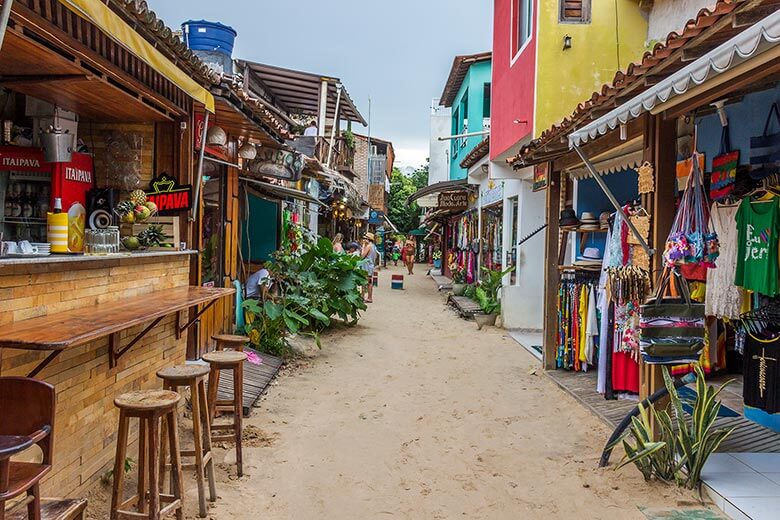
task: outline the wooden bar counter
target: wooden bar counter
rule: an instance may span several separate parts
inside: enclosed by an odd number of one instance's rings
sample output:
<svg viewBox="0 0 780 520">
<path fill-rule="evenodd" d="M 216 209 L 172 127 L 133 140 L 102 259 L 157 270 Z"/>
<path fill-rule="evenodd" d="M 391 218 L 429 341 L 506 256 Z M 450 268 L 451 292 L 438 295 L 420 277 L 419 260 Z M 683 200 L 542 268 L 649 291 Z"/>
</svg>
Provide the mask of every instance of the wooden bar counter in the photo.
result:
<svg viewBox="0 0 780 520">
<path fill-rule="evenodd" d="M 230 298 L 234 290 L 189 287 L 191 251 L 167 251 L 106 257 L 54 256 L 34 260 L 0 259 L 0 376 L 31 375 L 55 385 L 57 398 L 53 471 L 43 483 L 43 494 L 54 496 L 80 496 L 111 467 L 115 451 L 117 416 L 114 397 L 127 391 L 161 387 L 155 375 L 159 369 L 185 362 L 187 309 L 195 305 L 207 305 L 222 298 Z"/>
</svg>

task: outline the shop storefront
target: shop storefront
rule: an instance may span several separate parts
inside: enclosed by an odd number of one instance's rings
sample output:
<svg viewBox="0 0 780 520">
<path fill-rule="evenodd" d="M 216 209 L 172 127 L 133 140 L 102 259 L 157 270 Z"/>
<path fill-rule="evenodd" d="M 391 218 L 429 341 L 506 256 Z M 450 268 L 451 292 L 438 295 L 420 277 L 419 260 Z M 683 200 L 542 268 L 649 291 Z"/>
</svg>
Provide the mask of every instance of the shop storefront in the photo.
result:
<svg viewBox="0 0 780 520">
<path fill-rule="evenodd" d="M 232 289 L 200 287 L 197 271 L 200 229 L 188 219 L 199 206 L 194 200 L 193 108 L 214 113 L 214 100 L 207 87 L 211 82 L 195 61 L 183 58 L 166 40 L 142 37 L 121 20 L 134 17 L 133 6 L 120 7 L 90 2 L 86 11 L 72 12 L 64 4 L 52 12 L 41 3 L 20 0 L 14 3 L 0 59 L 3 135 L 3 146 L 0 150 L 0 218 L 3 248 L 0 266 L 0 376 L 31 376 L 54 384 L 57 398 L 53 469 L 41 486 L 46 496 L 82 495 L 106 470 L 114 459 L 117 418 L 113 398 L 126 391 L 159 387 L 156 370 L 186 361 L 188 337 L 202 312 L 231 299 Z M 127 41 L 118 41 L 108 34 L 136 35 Z M 46 74 L 22 77 L 38 70 Z"/>
</svg>

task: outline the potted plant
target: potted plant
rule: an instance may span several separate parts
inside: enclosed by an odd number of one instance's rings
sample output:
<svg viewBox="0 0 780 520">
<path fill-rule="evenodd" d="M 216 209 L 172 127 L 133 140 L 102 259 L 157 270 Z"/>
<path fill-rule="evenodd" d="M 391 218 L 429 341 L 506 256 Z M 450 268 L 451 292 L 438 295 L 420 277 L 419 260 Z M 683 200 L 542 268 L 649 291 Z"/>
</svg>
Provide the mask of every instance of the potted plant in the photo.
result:
<svg viewBox="0 0 780 520">
<path fill-rule="evenodd" d="M 441 269 L 441 263 L 442 255 L 441 251 L 435 251 L 432 256 L 433 260 L 433 265 L 435 269 Z"/>
<path fill-rule="evenodd" d="M 464 294 L 466 286 L 466 275 L 465 268 L 453 264 L 452 269 L 452 282 L 453 280 L 452 288 L 453 294 L 457 296 L 461 296 Z"/>
<path fill-rule="evenodd" d="M 479 285 L 475 291 L 475 299 L 480 306 L 482 314 L 475 314 L 475 320 L 479 330 L 486 325 L 495 325 L 497 317 L 501 310 L 501 306 L 499 296 L 499 291 L 502 286 L 503 277 L 514 270 L 514 266 L 502 271 L 492 270 L 485 267 L 481 267 L 482 278 Z"/>
</svg>

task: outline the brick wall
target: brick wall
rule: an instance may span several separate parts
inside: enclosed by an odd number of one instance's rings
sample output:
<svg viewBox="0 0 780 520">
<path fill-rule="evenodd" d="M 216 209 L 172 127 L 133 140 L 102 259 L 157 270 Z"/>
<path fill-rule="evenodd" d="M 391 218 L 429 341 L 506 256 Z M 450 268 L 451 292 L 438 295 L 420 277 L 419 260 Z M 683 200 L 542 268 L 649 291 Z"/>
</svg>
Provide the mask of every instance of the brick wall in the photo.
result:
<svg viewBox="0 0 780 520">
<path fill-rule="evenodd" d="M 113 400 L 115 396 L 131 390 L 161 387 L 155 375 L 157 369 L 184 362 L 187 337 L 175 340 L 175 315 L 163 320 L 137 344 L 120 358 L 115 368 L 108 368 L 108 337 L 66 351 L 40 373 L 40 378 L 55 385 L 57 398 L 57 412 L 54 431 L 54 459 L 53 470 L 43 483 L 42 493 L 49 496 L 82 496 L 89 486 L 109 469 L 113 463 L 118 415 Z M 189 285 L 189 254 L 156 257 L 89 260 L 64 264 L 0 265 L 0 326 L 33 317 L 101 303 L 111 303 L 121 306 L 122 299 L 164 289 Z M 48 354 L 0 347 L 0 376 L 26 375 Z M 144 325 L 124 331 L 121 335 L 123 345 L 143 329 Z"/>
<path fill-rule="evenodd" d="M 356 176 L 354 182 L 357 187 L 360 194 L 366 202 L 369 200 L 369 190 L 368 186 L 369 181 L 368 170 L 368 145 L 367 140 L 359 136 L 355 136 L 355 154 L 353 170 Z"/>
</svg>

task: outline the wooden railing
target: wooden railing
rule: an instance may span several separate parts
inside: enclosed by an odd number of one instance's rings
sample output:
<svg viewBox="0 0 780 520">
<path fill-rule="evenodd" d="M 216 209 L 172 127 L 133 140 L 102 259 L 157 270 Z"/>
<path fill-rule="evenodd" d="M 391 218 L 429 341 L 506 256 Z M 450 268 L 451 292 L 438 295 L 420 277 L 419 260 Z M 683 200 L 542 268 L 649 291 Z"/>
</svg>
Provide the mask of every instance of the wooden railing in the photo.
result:
<svg viewBox="0 0 780 520">
<path fill-rule="evenodd" d="M 352 169 L 354 165 L 354 148 L 350 147 L 344 137 L 335 137 L 333 141 L 333 148 L 331 153 L 331 142 L 329 137 L 310 137 L 300 136 L 295 138 L 293 145 L 298 151 L 307 155 L 315 154 L 313 156 L 320 161 L 323 165 L 327 165 L 330 151 L 330 167 L 335 170 Z"/>
</svg>

